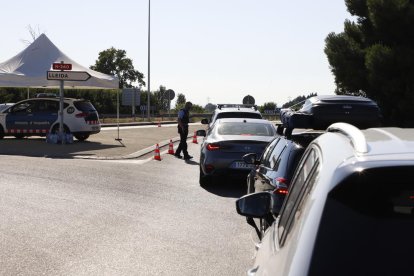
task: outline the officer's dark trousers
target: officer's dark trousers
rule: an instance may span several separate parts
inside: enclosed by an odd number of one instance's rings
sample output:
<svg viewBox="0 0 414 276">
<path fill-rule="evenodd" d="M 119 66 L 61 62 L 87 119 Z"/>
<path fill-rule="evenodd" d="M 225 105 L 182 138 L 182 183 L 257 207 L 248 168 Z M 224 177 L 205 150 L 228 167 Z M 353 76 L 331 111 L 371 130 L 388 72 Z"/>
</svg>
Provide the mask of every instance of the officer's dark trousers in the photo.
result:
<svg viewBox="0 0 414 276">
<path fill-rule="evenodd" d="M 175 154 L 178 155 L 182 152 L 181 151 L 183 152 L 184 156 L 188 156 L 189 155 L 187 149 L 187 141 L 188 131 L 188 127 L 183 130 L 179 127 L 178 130 L 179 135 L 180 133 L 180 142 Z"/>
</svg>

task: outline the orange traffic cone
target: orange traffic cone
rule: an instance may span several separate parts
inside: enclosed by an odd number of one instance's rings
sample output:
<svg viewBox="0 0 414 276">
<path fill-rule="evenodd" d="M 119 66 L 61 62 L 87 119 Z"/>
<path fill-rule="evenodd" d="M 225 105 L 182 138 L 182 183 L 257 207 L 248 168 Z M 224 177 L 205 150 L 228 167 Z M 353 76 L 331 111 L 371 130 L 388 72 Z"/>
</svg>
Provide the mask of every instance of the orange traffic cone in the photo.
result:
<svg viewBox="0 0 414 276">
<path fill-rule="evenodd" d="M 159 146 L 157 143 L 156 146 L 154 153 L 154 159 L 160 161 L 161 161 L 160 150 L 159 151 Z"/>
<path fill-rule="evenodd" d="M 171 138 L 170 140 L 168 152 L 168 154 L 174 154 L 174 149 L 173 144 Z"/>
<path fill-rule="evenodd" d="M 193 137 L 193 143 L 198 144 L 196 132 L 195 130 Z"/>
</svg>

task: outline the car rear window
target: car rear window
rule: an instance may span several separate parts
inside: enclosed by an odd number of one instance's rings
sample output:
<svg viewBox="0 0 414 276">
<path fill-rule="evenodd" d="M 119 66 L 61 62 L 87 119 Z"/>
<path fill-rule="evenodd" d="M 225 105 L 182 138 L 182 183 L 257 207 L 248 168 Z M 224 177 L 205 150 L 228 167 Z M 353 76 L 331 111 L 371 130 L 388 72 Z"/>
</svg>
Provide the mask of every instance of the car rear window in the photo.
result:
<svg viewBox="0 0 414 276">
<path fill-rule="evenodd" d="M 355 275 L 356 270 L 361 275 L 411 275 L 412 271 L 411 265 L 412 261 L 411 247 L 414 242 L 414 183 L 412 175 L 414 165 L 405 167 L 391 167 L 370 169 L 354 173 L 329 193 L 324 209 L 319 228 L 311 264 L 310 275 L 338 275 L 337 271 L 341 271 L 341 275 Z"/>
<path fill-rule="evenodd" d="M 257 136 L 273 136 L 275 135 L 273 127 L 269 124 L 254 123 L 234 122 L 226 122 L 228 123 L 223 123 L 219 125 L 218 130 L 218 134 L 223 135 L 236 135 Z"/>
<path fill-rule="evenodd" d="M 77 101 L 73 103 L 78 110 L 85 112 L 90 111 L 96 111 L 95 107 L 88 101 Z"/>
<path fill-rule="evenodd" d="M 258 119 L 262 119 L 262 118 L 261 114 L 252 112 L 222 112 L 218 114 L 216 119 L 227 118 L 249 118 Z"/>
</svg>

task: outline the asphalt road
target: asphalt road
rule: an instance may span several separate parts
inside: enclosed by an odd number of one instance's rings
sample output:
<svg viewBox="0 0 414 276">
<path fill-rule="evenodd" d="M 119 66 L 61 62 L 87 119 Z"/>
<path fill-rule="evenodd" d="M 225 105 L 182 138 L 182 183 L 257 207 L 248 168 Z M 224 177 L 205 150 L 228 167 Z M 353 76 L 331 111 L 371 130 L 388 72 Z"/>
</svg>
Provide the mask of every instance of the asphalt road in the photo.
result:
<svg viewBox="0 0 414 276">
<path fill-rule="evenodd" d="M 189 151 L 196 158 L 188 163 L 163 153 L 161 162 L 152 159 L 111 161 L 12 156 L 0 154 L 0 275 L 245 275 L 248 268 L 252 265 L 254 232 L 235 211 L 235 199 L 244 194 L 245 188 L 236 183 L 224 184 L 203 188 L 198 185 L 198 167 L 199 145 L 189 143 Z"/>
</svg>

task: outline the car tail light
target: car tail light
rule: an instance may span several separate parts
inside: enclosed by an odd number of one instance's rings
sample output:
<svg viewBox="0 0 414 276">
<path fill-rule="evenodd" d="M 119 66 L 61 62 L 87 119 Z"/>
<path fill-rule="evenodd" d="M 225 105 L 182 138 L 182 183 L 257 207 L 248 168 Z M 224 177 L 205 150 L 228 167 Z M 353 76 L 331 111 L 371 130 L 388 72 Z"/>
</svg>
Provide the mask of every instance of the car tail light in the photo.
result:
<svg viewBox="0 0 414 276">
<path fill-rule="evenodd" d="M 286 186 L 288 185 L 288 181 L 287 179 L 282 177 L 279 177 L 275 179 L 277 187 L 278 186 Z M 276 189 L 272 192 L 275 194 L 283 195 L 287 195 L 288 193 L 288 188 L 282 187 L 280 187 Z"/>
<path fill-rule="evenodd" d="M 212 172 L 215 168 L 214 166 L 210 164 L 206 164 L 205 167 L 205 171 L 208 173 Z"/>
<path fill-rule="evenodd" d="M 83 113 L 79 113 L 74 116 L 78 118 L 83 118 L 88 116 L 88 113 L 82 112 Z"/>
<path fill-rule="evenodd" d="M 213 151 L 218 150 L 220 149 L 220 145 L 216 143 L 210 143 L 208 144 L 207 144 L 206 148 L 208 149 L 206 150 Z"/>
<path fill-rule="evenodd" d="M 279 188 L 277 189 L 276 189 L 272 192 L 275 194 L 283 195 L 287 195 L 288 193 L 288 189 L 286 188 Z"/>
<path fill-rule="evenodd" d="M 278 177 L 274 180 L 276 180 L 276 182 L 278 185 L 283 184 L 288 185 L 288 180 L 286 178 L 280 177 Z"/>
</svg>

